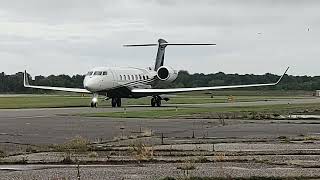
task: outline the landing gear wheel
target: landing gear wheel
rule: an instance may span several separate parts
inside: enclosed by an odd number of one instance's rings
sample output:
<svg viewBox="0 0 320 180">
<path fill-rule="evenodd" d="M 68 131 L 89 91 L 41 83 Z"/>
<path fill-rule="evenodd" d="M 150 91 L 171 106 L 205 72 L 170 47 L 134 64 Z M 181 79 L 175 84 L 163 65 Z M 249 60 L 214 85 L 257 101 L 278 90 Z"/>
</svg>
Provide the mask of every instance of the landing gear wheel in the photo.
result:
<svg viewBox="0 0 320 180">
<path fill-rule="evenodd" d="M 114 97 L 113 99 L 112 97 L 111 103 L 112 107 L 121 107 L 122 102 L 121 104 L 121 98 Z"/>
<path fill-rule="evenodd" d="M 116 98 L 112 98 L 111 103 L 112 107 L 116 107 L 117 103 Z"/>
<path fill-rule="evenodd" d="M 154 107 L 156 106 L 159 107 L 161 106 L 161 99 L 162 101 L 161 97 L 157 96 L 155 96 L 151 98 L 151 106 Z"/>
<path fill-rule="evenodd" d="M 161 99 L 158 98 L 156 102 L 157 107 L 160 107 L 161 105 Z"/>
<path fill-rule="evenodd" d="M 93 95 L 90 106 L 92 107 L 90 108 L 96 108 L 97 107 L 98 99 L 98 94 L 93 94 Z"/>
<path fill-rule="evenodd" d="M 156 102 L 155 98 L 151 98 L 151 105 L 153 108 L 154 106 L 155 108 Z"/>
<path fill-rule="evenodd" d="M 117 107 L 121 107 L 121 98 L 116 98 L 116 103 Z"/>
<path fill-rule="evenodd" d="M 96 108 L 97 107 L 97 103 L 91 102 L 91 108 Z"/>
</svg>

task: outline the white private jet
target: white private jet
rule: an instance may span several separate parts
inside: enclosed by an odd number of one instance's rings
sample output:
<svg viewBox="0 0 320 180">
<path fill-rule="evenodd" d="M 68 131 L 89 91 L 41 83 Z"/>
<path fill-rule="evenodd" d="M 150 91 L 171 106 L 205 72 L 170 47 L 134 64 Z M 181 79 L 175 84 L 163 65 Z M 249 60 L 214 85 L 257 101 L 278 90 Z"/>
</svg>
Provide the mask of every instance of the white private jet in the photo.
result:
<svg viewBox="0 0 320 180">
<path fill-rule="evenodd" d="M 83 81 L 84 89 L 59 87 L 38 86 L 30 85 L 28 79 L 26 70 L 24 73 L 24 87 L 40 89 L 61 91 L 94 94 L 91 103 L 91 107 L 97 107 L 98 99 L 98 95 L 106 96 L 106 99 L 111 99 L 111 103 L 112 107 L 121 107 L 121 98 L 139 98 L 149 96 L 151 96 L 151 106 L 161 106 L 161 100 L 169 100 L 168 98 L 164 98 L 161 95 L 173 93 L 177 93 L 195 91 L 226 89 L 252 87 L 269 86 L 273 86 L 278 84 L 289 69 L 289 66 L 282 76 L 277 80 L 279 81 L 273 83 L 259 84 L 239 85 L 223 86 L 207 87 L 185 88 L 156 89 L 152 88 L 156 83 L 167 82 L 172 82 L 178 77 L 178 72 L 170 67 L 164 65 L 164 60 L 165 48 L 170 45 L 217 45 L 215 44 L 183 44 L 169 43 L 163 39 L 159 39 L 157 44 L 143 44 L 123 45 L 127 47 L 146 46 L 158 46 L 158 49 L 154 68 L 147 68 L 147 69 L 128 67 L 98 67 L 91 70 L 87 73 Z"/>
</svg>

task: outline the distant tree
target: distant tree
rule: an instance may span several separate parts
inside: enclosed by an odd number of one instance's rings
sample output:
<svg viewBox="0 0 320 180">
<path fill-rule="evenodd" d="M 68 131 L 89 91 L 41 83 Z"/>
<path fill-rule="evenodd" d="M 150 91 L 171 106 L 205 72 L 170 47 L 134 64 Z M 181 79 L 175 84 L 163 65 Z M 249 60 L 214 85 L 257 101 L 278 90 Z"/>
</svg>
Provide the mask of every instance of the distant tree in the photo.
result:
<svg viewBox="0 0 320 180">
<path fill-rule="evenodd" d="M 199 73 L 191 74 L 183 70 L 184 71 L 179 71 L 177 79 L 173 82 L 164 82 L 156 84 L 156 88 L 173 88 L 194 87 L 217 86 L 229 85 L 244 84 L 267 83 L 274 82 L 278 80 L 279 76 L 273 74 L 267 73 L 263 75 L 243 74 L 245 75 L 233 74 L 226 74 L 222 72 L 207 74 Z M 303 90 L 312 91 L 320 88 L 320 76 L 293 76 L 285 75 L 282 81 L 279 85 L 270 87 L 247 88 L 246 90 L 266 89 L 271 90 Z M 65 75 L 51 75 L 47 77 L 43 76 L 35 76 L 34 80 L 31 79 L 30 75 L 28 75 L 30 83 L 37 85 L 48 86 L 73 87 L 79 88 L 83 88 L 83 83 L 84 75 L 75 75 L 71 76 Z M 3 72 L 0 75 L 0 93 L 41 93 L 45 92 L 44 90 L 28 89 L 23 87 L 23 73 L 21 72 L 12 75 L 8 75 Z"/>
</svg>

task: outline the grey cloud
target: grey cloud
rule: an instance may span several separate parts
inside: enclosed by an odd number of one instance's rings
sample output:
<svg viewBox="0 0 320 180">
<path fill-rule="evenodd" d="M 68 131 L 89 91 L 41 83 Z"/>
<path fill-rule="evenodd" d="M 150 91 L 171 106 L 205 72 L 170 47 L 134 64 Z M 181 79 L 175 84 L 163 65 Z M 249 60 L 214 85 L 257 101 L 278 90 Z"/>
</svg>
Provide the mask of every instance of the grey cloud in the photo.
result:
<svg viewBox="0 0 320 180">
<path fill-rule="evenodd" d="M 280 74 L 283 68 L 288 65 L 294 66 L 289 73 L 303 75 L 319 75 L 318 67 L 320 62 L 317 58 L 320 54 L 317 49 L 320 44 L 319 30 L 320 26 L 320 13 L 318 9 L 320 2 L 316 1 L 284 0 L 263 0 L 259 1 L 251 0 L 240 1 L 236 0 L 204 0 L 200 1 L 188 0 L 119 0 L 115 1 L 107 0 L 94 0 L 90 1 L 80 0 L 31 0 L 23 3 L 17 0 L 0 0 L 0 39 L 1 71 L 12 73 L 27 68 L 37 74 L 41 73 L 45 75 L 61 73 L 73 74 L 77 72 L 82 73 L 95 66 L 137 66 L 144 67 L 152 65 L 156 52 L 156 48 L 123 48 L 121 44 L 130 43 L 154 43 L 161 37 L 166 39 L 170 42 L 214 42 L 219 44 L 215 47 L 167 47 L 166 63 L 178 69 L 185 69 L 191 72 L 201 72 L 208 73 L 222 71 L 230 73 L 254 73 L 261 74 L 268 72 Z M 54 62 L 52 66 L 48 67 L 44 65 Z"/>
</svg>

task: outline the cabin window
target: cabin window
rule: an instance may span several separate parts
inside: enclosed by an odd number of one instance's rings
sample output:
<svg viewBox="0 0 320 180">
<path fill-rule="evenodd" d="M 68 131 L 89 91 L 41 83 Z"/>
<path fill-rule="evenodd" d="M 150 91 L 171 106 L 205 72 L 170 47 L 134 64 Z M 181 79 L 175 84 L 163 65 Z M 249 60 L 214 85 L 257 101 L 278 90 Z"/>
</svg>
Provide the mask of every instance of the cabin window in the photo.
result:
<svg viewBox="0 0 320 180">
<path fill-rule="evenodd" d="M 149 79 L 149 76 L 147 75 L 146 74 L 146 78 Z"/>
<path fill-rule="evenodd" d="M 139 74 L 139 79 L 142 80 L 141 74 L 140 76 Z"/>
<path fill-rule="evenodd" d="M 138 80 L 138 75 L 135 75 L 135 79 Z"/>
<path fill-rule="evenodd" d="M 134 80 L 134 75 L 131 75 L 132 80 Z"/>
<path fill-rule="evenodd" d="M 103 72 L 101 71 L 98 71 L 94 72 L 94 75 L 102 75 Z"/>
<path fill-rule="evenodd" d="M 124 80 L 126 80 L 126 76 L 124 75 L 123 74 Z"/>
<path fill-rule="evenodd" d="M 120 75 L 120 80 L 122 80 L 122 75 Z"/>
<path fill-rule="evenodd" d="M 143 80 L 145 80 L 145 76 L 143 76 Z"/>
<path fill-rule="evenodd" d="M 127 79 L 130 80 L 130 75 L 127 75 Z"/>
<path fill-rule="evenodd" d="M 108 74 L 106 70 L 105 72 L 104 70 L 103 75 L 107 75 Z"/>
</svg>

